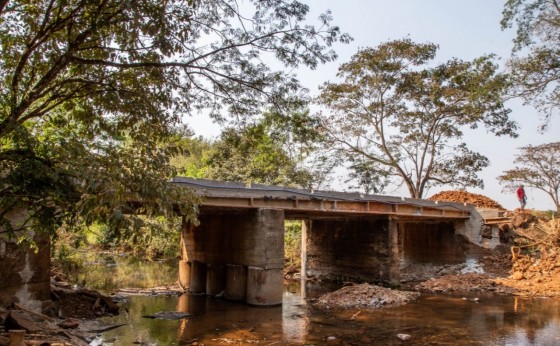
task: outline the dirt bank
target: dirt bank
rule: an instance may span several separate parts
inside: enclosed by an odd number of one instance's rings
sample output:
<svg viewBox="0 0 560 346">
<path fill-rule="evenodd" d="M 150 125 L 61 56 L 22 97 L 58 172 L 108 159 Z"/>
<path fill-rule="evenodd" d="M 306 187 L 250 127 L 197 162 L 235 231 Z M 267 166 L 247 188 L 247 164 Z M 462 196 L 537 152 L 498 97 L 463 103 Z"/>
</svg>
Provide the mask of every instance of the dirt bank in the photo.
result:
<svg viewBox="0 0 560 346">
<path fill-rule="evenodd" d="M 25 332 L 23 336 L 25 345 L 89 345 L 89 341 L 98 333 L 116 327 L 112 325 L 105 326 L 93 323 L 92 319 L 103 316 L 115 315 L 119 313 L 119 308 L 112 298 L 91 290 L 75 287 L 65 282 L 61 273 L 52 274 L 51 281 L 51 301 L 46 305 L 41 313 L 30 310 L 21 305 L 15 303 L 8 309 L 0 310 L 0 346 L 11 345 L 10 338 L 14 338 L 17 330 Z"/>
<path fill-rule="evenodd" d="M 506 210 L 499 203 L 493 200 L 486 196 L 478 194 L 470 193 L 466 191 L 442 191 L 428 198 L 428 200 L 435 201 L 444 201 L 451 202 L 468 203 L 472 204 L 480 208 L 488 208 L 502 210 Z"/>
<path fill-rule="evenodd" d="M 427 280 L 414 287 L 421 291 L 437 292 L 458 291 L 493 291 L 501 293 L 528 296 L 560 297 L 560 220 L 543 213 L 517 210 L 509 213 L 512 221 L 500 225 L 500 232 L 509 234 L 509 243 L 502 247 L 510 250 L 506 253 L 496 253 L 490 252 L 479 260 L 480 270 L 476 273 L 462 275 L 459 271 L 445 272 L 441 275 L 434 275 Z"/>
</svg>

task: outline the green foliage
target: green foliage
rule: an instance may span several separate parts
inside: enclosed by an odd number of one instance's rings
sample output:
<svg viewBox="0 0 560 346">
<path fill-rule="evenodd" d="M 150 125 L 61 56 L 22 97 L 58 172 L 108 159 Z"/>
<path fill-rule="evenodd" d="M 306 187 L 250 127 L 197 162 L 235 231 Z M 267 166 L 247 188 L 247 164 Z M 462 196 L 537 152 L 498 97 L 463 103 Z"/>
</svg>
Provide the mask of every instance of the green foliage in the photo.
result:
<svg viewBox="0 0 560 346">
<path fill-rule="evenodd" d="M 314 156 L 321 138 L 316 130 L 316 121 L 310 117 L 307 110 L 297 110 L 285 115 L 275 111 L 264 113 L 262 118 L 252 122 L 243 124 L 239 127 L 232 127 L 225 129 L 219 139 L 212 144 L 210 149 L 204 156 L 204 177 L 212 179 L 276 185 L 304 187 L 308 188 L 320 182 L 325 180 L 325 176 L 334 165 L 319 164 L 320 157 Z"/>
<path fill-rule="evenodd" d="M 526 104 L 531 104 L 537 107 L 545 117 L 542 129 L 546 128 L 551 117 L 560 105 L 560 2 L 556 0 L 508 0 L 505 4 L 501 23 L 503 29 L 516 27 L 516 36 L 514 40 L 514 57 L 510 60 L 509 65 L 514 86 L 514 95 L 522 98 Z"/>
<path fill-rule="evenodd" d="M 297 170 L 294 164 L 279 145 L 266 133 L 264 126 L 260 125 L 253 125 L 240 130 L 231 128 L 224 131 L 207 159 L 208 168 L 207 177 L 219 180 L 261 183 L 271 185 L 289 185 L 301 183 L 304 178 Z"/>
<path fill-rule="evenodd" d="M 560 212 L 560 201 L 559 197 L 560 189 L 560 142 L 554 142 L 535 146 L 530 145 L 521 148 L 514 161 L 516 165 L 515 169 L 507 170 L 497 178 L 504 185 L 507 190 L 515 190 L 519 184 L 523 184 L 545 192 L 553 201 L 557 211 Z"/>
<path fill-rule="evenodd" d="M 286 266 L 292 268 L 301 266 L 301 253 L 302 221 L 286 221 L 285 224 L 284 249 L 285 252 Z"/>
<path fill-rule="evenodd" d="M 170 160 L 171 165 L 176 168 L 178 175 L 183 176 L 197 178 L 205 178 L 206 176 L 208 167 L 205 163 L 208 155 L 212 148 L 213 144 L 212 142 L 201 137 L 193 137 L 192 134 L 186 134 L 179 139 L 177 143 L 182 149 L 182 151 L 179 155 L 173 156 Z"/>
<path fill-rule="evenodd" d="M 361 180 L 361 184 L 370 190 L 373 182 L 378 189 L 386 185 L 387 179 L 397 184 L 404 184 L 412 197 L 420 198 L 430 186 L 448 185 L 464 188 L 470 186 L 483 186 L 483 182 L 476 174 L 488 164 L 488 159 L 481 155 L 468 149 L 461 141 L 463 128 L 476 128 L 482 125 L 495 134 L 515 136 L 516 124 L 507 118 L 510 111 L 504 107 L 503 98 L 508 85 L 506 76 L 499 74 L 496 65 L 492 63 L 492 57 L 484 56 L 472 61 L 450 60 L 434 67 L 432 63 L 437 51 L 437 45 L 415 43 L 408 39 L 386 42 L 375 48 L 366 48 L 361 50 L 339 68 L 338 77 L 342 79 L 342 83 L 325 83 L 318 101 L 330 110 L 321 115 L 322 128 L 329 140 L 350 162 L 355 176 Z"/>
<path fill-rule="evenodd" d="M 29 223 L 22 226 L 52 232 L 63 224 L 74 225 L 104 223 L 118 236 L 129 237 L 146 226 L 146 218 L 131 217 L 135 214 L 171 216 L 178 212 L 194 217 L 196 199 L 186 191 L 171 186 L 167 181 L 178 172 L 168 159 L 181 153 L 181 146 L 173 142 L 177 137 L 177 126 L 185 116 L 207 108 L 216 119 L 228 113 L 241 117 L 258 114 L 264 105 L 280 108 L 297 100 L 298 80 L 284 73 L 273 71 L 263 62 L 260 55 L 272 53 L 283 66 L 294 67 L 304 65 L 313 68 L 336 57 L 330 46 L 337 41 L 347 42 L 350 38 L 331 25 L 331 14 L 319 16 L 320 29 L 305 23 L 309 7 L 301 3 L 283 0 L 250 1 L 241 6 L 234 0 L 181 1 L 135 0 L 80 1 L 73 0 L 0 0 L 0 225 L 3 232 L 14 233 L 8 218 L 10 211 L 20 207 L 30 211 Z"/>
</svg>

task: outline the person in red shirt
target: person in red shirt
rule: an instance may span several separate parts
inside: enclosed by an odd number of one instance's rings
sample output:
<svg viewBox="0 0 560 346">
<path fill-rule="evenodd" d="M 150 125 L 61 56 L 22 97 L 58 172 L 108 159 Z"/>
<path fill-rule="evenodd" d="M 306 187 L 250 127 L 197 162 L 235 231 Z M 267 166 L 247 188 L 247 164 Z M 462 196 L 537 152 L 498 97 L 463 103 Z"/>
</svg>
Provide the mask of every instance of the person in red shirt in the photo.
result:
<svg viewBox="0 0 560 346">
<path fill-rule="evenodd" d="M 526 204 L 526 196 L 523 185 L 520 185 L 516 191 L 517 197 L 520 203 L 521 209 L 523 211 Z"/>
</svg>

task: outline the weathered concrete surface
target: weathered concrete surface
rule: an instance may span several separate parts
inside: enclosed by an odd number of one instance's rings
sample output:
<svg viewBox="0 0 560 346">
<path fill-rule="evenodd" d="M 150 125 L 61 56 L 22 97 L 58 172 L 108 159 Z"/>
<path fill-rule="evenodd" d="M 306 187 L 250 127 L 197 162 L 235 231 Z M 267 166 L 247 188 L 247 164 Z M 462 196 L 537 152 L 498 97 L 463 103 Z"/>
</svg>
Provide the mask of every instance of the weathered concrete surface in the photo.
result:
<svg viewBox="0 0 560 346">
<path fill-rule="evenodd" d="M 188 233 L 185 246 L 190 261 L 197 261 L 209 264 L 239 264 L 260 267 L 266 269 L 283 269 L 284 251 L 284 215 L 283 210 L 258 209 L 232 213 L 226 213 L 215 215 L 200 215 L 200 225 Z"/>
<path fill-rule="evenodd" d="M 207 295 L 215 296 L 225 292 L 226 282 L 226 267 L 223 265 L 210 265 L 210 263 L 207 267 L 207 271 L 206 292 Z"/>
<path fill-rule="evenodd" d="M 180 260 L 178 266 L 179 270 L 178 268 L 179 283 L 182 289 L 187 289 L 190 287 L 191 269 L 191 263 L 190 263 L 186 260 Z"/>
<path fill-rule="evenodd" d="M 247 293 L 246 302 L 253 305 L 262 305 L 264 306 L 282 304 L 283 280 L 283 273 L 282 269 L 267 269 L 255 267 L 248 267 L 247 284 Z"/>
<path fill-rule="evenodd" d="M 362 218 L 360 219 L 326 220 L 313 220 L 306 222 L 302 235 L 302 276 L 309 278 L 314 277 L 338 280 L 349 279 L 371 281 L 390 281 L 398 280 L 398 245 L 395 226 L 390 226 L 389 218 Z"/>
<path fill-rule="evenodd" d="M 226 299 L 233 300 L 243 300 L 246 298 L 247 282 L 247 267 L 240 265 L 227 265 L 226 270 L 226 290 L 225 295 Z"/>
<path fill-rule="evenodd" d="M 461 263 L 466 260 L 466 254 L 463 246 L 462 237 L 456 236 L 455 231 L 455 226 L 453 222 L 438 222 L 428 223 L 404 222 L 399 224 L 399 239 L 401 251 L 400 257 L 404 264 L 411 263 L 427 263 L 442 264 Z"/>
<path fill-rule="evenodd" d="M 191 262 L 190 281 L 189 290 L 196 293 L 206 293 L 206 280 L 207 282 L 206 274 L 207 266 L 205 263 L 198 261 Z"/>
<path fill-rule="evenodd" d="M 252 304 L 263 305 L 271 305 L 278 304 L 277 289 L 272 287 L 278 287 L 280 291 L 280 302 L 283 278 L 281 274 L 283 269 L 284 259 L 284 214 L 282 210 L 264 209 L 253 209 L 228 213 L 210 214 L 200 214 L 200 226 L 192 228 L 183 227 L 183 262 L 187 258 L 191 267 L 189 284 L 191 291 L 204 293 L 215 296 L 225 290 L 226 297 L 236 300 L 243 299 Z M 265 274 L 255 275 L 249 274 L 246 267 L 252 267 L 262 269 Z M 261 280 L 255 283 L 250 280 Z M 246 275 L 242 279 L 239 275 Z"/>
<path fill-rule="evenodd" d="M 500 245 L 500 237 L 498 225 L 485 225 L 485 217 L 499 217 L 498 210 L 480 209 L 468 204 L 470 215 L 469 219 L 462 221 L 454 221 L 456 233 L 464 236 L 472 243 L 483 248 L 489 249 L 493 249 Z"/>
<path fill-rule="evenodd" d="M 42 302 L 50 299 L 50 238 L 48 234 L 36 234 L 32 229 L 24 233 L 20 232 L 16 234 L 16 238 L 8 238 L 5 234 L 0 237 L 0 306 L 6 306 L 15 301 L 22 305 L 35 310 L 40 311 L 42 307 Z M 8 219 L 12 220 L 12 227 L 17 228 L 26 220 L 28 216 L 24 209 L 8 214 Z M 36 250 L 30 247 L 28 243 L 17 244 L 17 237 L 26 236 L 36 244 Z"/>
</svg>

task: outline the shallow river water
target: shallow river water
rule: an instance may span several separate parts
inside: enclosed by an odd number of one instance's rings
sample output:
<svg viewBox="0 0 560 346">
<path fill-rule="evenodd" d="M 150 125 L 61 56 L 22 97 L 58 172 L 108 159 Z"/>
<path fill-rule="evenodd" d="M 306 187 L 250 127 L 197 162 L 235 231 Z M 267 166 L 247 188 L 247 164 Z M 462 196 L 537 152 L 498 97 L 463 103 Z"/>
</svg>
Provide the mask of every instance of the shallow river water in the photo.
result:
<svg viewBox="0 0 560 346">
<path fill-rule="evenodd" d="M 105 333 L 91 345 L 131 345 L 135 344 L 152 345 L 312 345 L 560 345 L 560 299 L 538 298 L 533 299 L 476 293 L 452 295 L 423 295 L 416 301 L 403 306 L 370 311 L 357 309 L 341 310 L 322 310 L 313 305 L 314 299 L 330 288 L 308 282 L 304 287 L 298 282 L 286 282 L 282 306 L 260 307 L 198 295 L 166 296 L 129 296 L 123 304 L 121 315 L 103 319 L 107 323 L 127 323 L 121 327 Z M 160 320 L 141 317 L 161 311 L 178 311 L 191 313 L 190 317 L 179 320 Z M 136 275 L 143 270 L 161 272 L 164 265 L 149 262 L 135 268 Z M 106 268 L 108 278 L 104 283 L 119 280 L 114 268 Z M 404 342 L 399 339 L 397 334 L 407 334 L 411 337 Z M 171 277 L 168 282 L 173 282 L 176 277 Z M 154 275 L 146 274 L 141 277 Z"/>
</svg>

